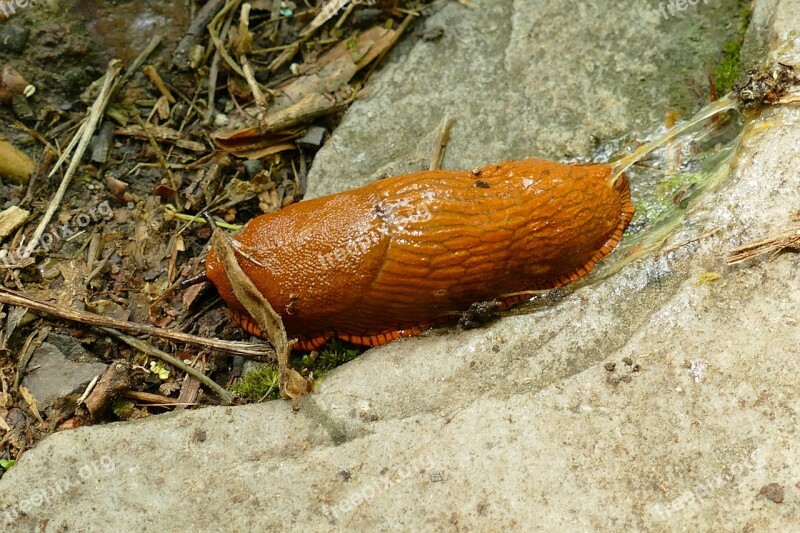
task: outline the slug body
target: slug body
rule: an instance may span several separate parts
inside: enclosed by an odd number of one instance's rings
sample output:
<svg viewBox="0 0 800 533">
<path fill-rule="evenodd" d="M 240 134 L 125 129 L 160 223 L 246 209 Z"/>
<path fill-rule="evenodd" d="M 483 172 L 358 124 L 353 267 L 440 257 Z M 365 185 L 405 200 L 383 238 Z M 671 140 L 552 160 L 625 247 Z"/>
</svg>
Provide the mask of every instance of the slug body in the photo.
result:
<svg viewBox="0 0 800 533">
<path fill-rule="evenodd" d="M 491 165 L 475 171 L 425 171 L 379 180 L 361 188 L 294 204 L 276 212 L 251 219 L 236 239 L 242 246 L 238 258 L 241 268 L 281 316 L 289 336 L 299 338 L 299 348 L 314 349 L 333 336 L 358 344 L 377 346 L 398 337 L 414 335 L 469 308 L 472 303 L 497 299 L 507 306 L 529 298 L 523 295 L 505 296 L 510 293 L 559 287 L 584 275 L 617 245 L 634 212 L 625 175 L 612 182 L 609 164 L 562 164 L 533 158 Z M 240 324 L 252 334 L 264 336 L 234 295 L 221 261 L 212 248 L 207 258 L 206 273 Z"/>
</svg>

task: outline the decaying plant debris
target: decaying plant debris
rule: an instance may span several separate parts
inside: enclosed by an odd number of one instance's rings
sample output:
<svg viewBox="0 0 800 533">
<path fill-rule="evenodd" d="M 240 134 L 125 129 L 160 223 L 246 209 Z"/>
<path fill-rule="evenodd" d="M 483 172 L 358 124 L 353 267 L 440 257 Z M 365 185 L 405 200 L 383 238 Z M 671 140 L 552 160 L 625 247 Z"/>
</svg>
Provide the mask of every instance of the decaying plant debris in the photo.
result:
<svg viewBox="0 0 800 533">
<path fill-rule="evenodd" d="M 789 92 L 800 85 L 800 79 L 796 75 L 793 66 L 779 63 L 769 68 L 754 69 L 747 72 L 745 76 L 734 85 L 733 89 L 739 102 L 740 107 L 746 110 L 757 110 L 765 106 L 780 103 L 788 103 L 798 101 L 797 95 L 790 95 Z"/>
<path fill-rule="evenodd" d="M 795 226 L 780 233 L 757 240 L 738 247 L 732 250 L 727 260 L 728 265 L 741 263 L 753 259 L 764 256 L 772 257 L 784 251 L 795 251 L 800 250 L 800 226 Z M 794 222 L 800 221 L 800 217 L 794 216 Z"/>
<path fill-rule="evenodd" d="M 235 228 L 259 213 L 276 210 L 303 198 L 306 173 L 315 153 L 349 104 L 358 98 L 372 72 L 391 49 L 428 8 L 429 0 L 397 0 L 314 2 L 213 0 L 192 2 L 191 12 L 131 49 L 125 62 L 109 61 L 109 51 L 122 49 L 137 36 L 104 32 L 102 6 L 89 22 L 97 33 L 84 33 L 83 13 L 55 14 L 35 5 L 6 21 L 30 33 L 28 42 L 0 52 L 0 114 L 4 127 L 0 133 L 1 267 L 5 289 L 0 294 L 0 459 L 12 460 L 47 432 L 97 421 L 134 418 L 173 408 L 236 401 L 230 393 L 241 376 L 242 357 L 274 361 L 270 345 L 251 340 L 229 319 L 226 309 L 202 285 L 175 292 L 178 283 L 199 273 L 213 233 L 200 215 L 209 211 L 221 228 Z M 56 331 L 72 338 L 81 350 L 109 366 L 87 388 L 52 406 L 41 406 L 24 381 L 36 368 L 28 364 Z M 281 393 L 292 398 L 306 392 L 313 377 L 353 355 L 338 347 L 329 355 L 310 354 L 288 366 L 288 351 L 279 346 Z M 164 13 L 182 9 L 165 2 Z"/>
</svg>

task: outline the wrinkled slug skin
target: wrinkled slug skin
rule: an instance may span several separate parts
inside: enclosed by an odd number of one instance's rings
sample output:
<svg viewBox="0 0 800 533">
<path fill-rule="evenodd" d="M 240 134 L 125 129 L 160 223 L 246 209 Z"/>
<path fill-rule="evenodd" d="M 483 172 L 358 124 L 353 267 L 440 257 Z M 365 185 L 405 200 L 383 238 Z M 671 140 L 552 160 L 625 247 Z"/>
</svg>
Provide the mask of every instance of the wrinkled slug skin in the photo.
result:
<svg viewBox="0 0 800 533">
<path fill-rule="evenodd" d="M 489 165 L 477 171 L 426 171 L 384 179 L 354 190 L 294 204 L 278 212 L 260 216 L 250 221 L 236 238 L 258 265 L 239 254 L 240 265 L 283 319 L 289 335 L 305 339 L 320 339 L 334 335 L 366 344 L 379 344 L 405 333 L 379 338 L 381 333 L 431 325 L 454 311 L 466 310 L 472 303 L 495 299 L 506 293 L 559 286 L 582 276 L 617 244 L 634 211 L 625 177 L 610 185 L 611 167 L 603 164 L 571 165 L 533 159 Z M 207 258 L 207 275 L 244 328 L 253 331 L 252 320 L 235 298 L 219 258 L 212 249 Z"/>
</svg>

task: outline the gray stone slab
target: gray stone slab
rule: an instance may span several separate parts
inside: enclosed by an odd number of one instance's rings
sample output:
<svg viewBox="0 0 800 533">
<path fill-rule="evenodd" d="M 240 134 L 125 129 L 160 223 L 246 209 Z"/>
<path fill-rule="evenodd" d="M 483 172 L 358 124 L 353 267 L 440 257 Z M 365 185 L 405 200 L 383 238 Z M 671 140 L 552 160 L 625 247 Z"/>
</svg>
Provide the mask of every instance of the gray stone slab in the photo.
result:
<svg viewBox="0 0 800 533">
<path fill-rule="evenodd" d="M 296 411 L 286 401 L 232 408 L 212 408 L 54 434 L 28 453 L 0 480 L 0 518 L 9 530 L 240 530 L 384 531 L 609 530 L 669 531 L 794 530 L 800 513 L 800 356 L 798 256 L 791 253 L 730 268 L 724 264 L 731 247 L 784 230 L 797 206 L 800 177 L 800 108 L 771 109 L 749 127 L 728 180 L 690 206 L 684 222 L 667 247 L 720 228 L 715 234 L 669 253 L 646 257 L 609 278 L 582 288 L 551 307 L 497 321 L 487 328 L 465 332 L 443 329 L 372 350 L 330 374 L 316 393 L 302 400 Z M 580 88 L 610 87 L 638 69 L 656 69 L 660 80 L 683 78 L 677 66 L 693 62 L 692 42 L 682 33 L 669 34 L 642 8 L 609 2 L 600 9 L 564 2 L 558 14 L 549 2 L 473 2 L 477 7 L 459 19 L 454 2 L 442 10 L 453 52 L 475 55 L 474 79 L 499 79 L 483 57 L 501 54 L 509 72 L 539 67 Z M 539 145 L 552 157 L 591 150 L 590 144 L 572 135 L 578 116 L 597 121 L 582 130 L 612 137 L 626 128 L 660 122 L 668 90 L 645 79 L 638 90 L 653 97 L 651 111 L 613 89 L 607 98 L 581 98 Z M 408 157 L 392 144 L 400 135 L 418 139 L 421 155 L 439 117 L 401 101 L 365 135 L 345 126 L 325 148 L 330 159 L 389 151 L 381 161 L 366 155 L 354 175 L 367 176 L 386 161 Z M 775 60 L 799 63 L 800 1 L 757 2 L 754 23 Z M 537 143 L 533 130 L 509 130 L 521 108 L 510 108 L 504 118 L 487 112 L 486 127 L 469 141 L 474 153 L 461 166 L 537 152 L 508 142 L 521 133 Z M 375 99 L 409 76 L 407 93 L 418 92 L 431 77 L 405 70 L 405 53 L 424 57 L 421 43 L 405 45 L 376 79 Z M 529 41 L 539 32 L 565 49 L 603 50 L 609 62 L 594 61 L 595 71 L 570 71 L 573 62 L 542 52 Z M 723 3 L 700 3 L 668 23 L 690 26 Z M 666 45 L 684 50 L 683 61 L 660 68 L 651 55 Z M 552 61 L 552 69 L 511 60 L 523 51 L 505 52 L 508 42 L 526 43 L 531 60 Z M 525 22 L 545 12 L 570 38 L 559 38 L 554 29 Z M 773 482 L 784 488 L 781 504 L 759 493 Z M 487 97 L 485 105 L 471 104 L 474 117 L 499 105 Z M 715 283 L 697 284 L 705 271 L 722 275 Z M 403 106 L 419 120 L 398 122 Z M 454 154 L 468 152 L 456 134 Z M 444 70 L 439 57 L 429 51 L 431 65 Z M 536 112 L 552 111 L 553 100 Z M 592 85 L 583 79 L 600 71 Z M 456 80 L 446 68 L 441 77 Z M 594 15 L 603 27 L 589 24 Z"/>
<path fill-rule="evenodd" d="M 22 383 L 37 400 L 37 404 L 40 409 L 45 409 L 51 406 L 57 401 L 82 390 L 94 377 L 102 375 L 107 366 L 98 361 L 82 348 L 78 342 L 70 338 L 57 335 L 51 335 L 47 338 L 53 342 L 45 342 L 34 352 L 28 365 L 29 371 Z"/>
<path fill-rule="evenodd" d="M 444 27 L 444 36 L 433 42 L 410 38 L 390 56 L 390 61 L 369 84 L 367 97 L 357 100 L 317 157 L 308 177 L 308 198 L 360 186 L 379 177 L 427 168 L 437 128 L 445 116 L 456 118 L 442 168 L 471 169 L 499 161 L 533 156 L 562 160 L 569 158 L 588 159 L 602 143 L 663 122 L 666 110 L 679 110 L 686 116 L 697 108 L 698 99 L 686 85 L 685 77 L 705 82 L 705 64 L 715 64 L 724 43 L 736 29 L 718 21 L 733 19 L 739 9 L 737 1 L 716 1 L 697 5 L 664 19 L 657 2 L 603 2 L 527 0 L 507 1 L 474 0 L 471 10 L 451 1 L 425 22 L 427 27 Z"/>
</svg>

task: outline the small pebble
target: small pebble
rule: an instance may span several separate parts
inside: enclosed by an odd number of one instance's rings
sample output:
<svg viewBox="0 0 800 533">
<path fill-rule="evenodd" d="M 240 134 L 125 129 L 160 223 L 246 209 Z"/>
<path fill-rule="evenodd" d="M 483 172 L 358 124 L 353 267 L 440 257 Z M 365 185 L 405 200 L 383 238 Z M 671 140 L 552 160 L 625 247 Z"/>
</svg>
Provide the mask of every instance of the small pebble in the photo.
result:
<svg viewBox="0 0 800 533">
<path fill-rule="evenodd" d="M 616 364 L 612 362 L 606 362 L 604 366 L 605 370 L 609 372 L 613 372 L 615 370 L 616 366 Z"/>
<path fill-rule="evenodd" d="M 11 24 L 0 28 L 0 49 L 8 50 L 12 52 L 19 53 L 23 52 L 27 44 L 30 33 L 29 29 L 17 24 Z"/>
<path fill-rule="evenodd" d="M 307 132 L 295 142 L 302 148 L 317 149 L 323 144 L 324 137 L 327 132 L 325 128 L 318 126 L 312 126 L 307 129 Z"/>
<path fill-rule="evenodd" d="M 229 122 L 228 118 L 225 114 L 221 113 L 217 113 L 214 118 L 214 125 L 217 127 L 222 127 L 226 126 Z"/>
<path fill-rule="evenodd" d="M 784 498 L 784 489 L 780 484 L 776 483 L 771 483 L 766 485 L 760 489 L 759 494 L 764 496 L 768 499 L 774 502 L 779 504 L 783 502 Z"/>
<path fill-rule="evenodd" d="M 263 165 L 261 161 L 256 159 L 250 159 L 243 162 L 243 166 L 244 166 L 247 172 L 249 178 L 253 178 L 256 175 L 263 170 Z"/>
</svg>

